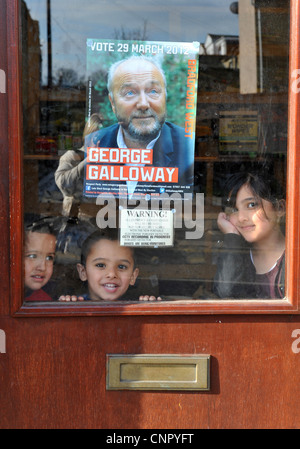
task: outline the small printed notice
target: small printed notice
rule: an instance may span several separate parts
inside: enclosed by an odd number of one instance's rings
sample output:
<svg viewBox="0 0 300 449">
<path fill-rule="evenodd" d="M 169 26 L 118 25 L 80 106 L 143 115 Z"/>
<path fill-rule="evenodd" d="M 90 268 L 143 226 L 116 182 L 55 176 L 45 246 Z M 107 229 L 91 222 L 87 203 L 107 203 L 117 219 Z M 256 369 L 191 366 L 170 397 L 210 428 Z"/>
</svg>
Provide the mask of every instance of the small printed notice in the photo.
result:
<svg viewBox="0 0 300 449">
<path fill-rule="evenodd" d="M 122 209 L 120 212 L 120 245 L 127 246 L 152 247 L 160 247 L 173 246 L 174 234 L 174 226 L 173 228 L 174 215 L 172 211 L 168 210 L 152 210 L 130 209 Z"/>
<path fill-rule="evenodd" d="M 219 140 L 219 148 L 221 152 L 235 151 L 242 152 L 257 151 L 258 145 L 258 116 L 257 111 L 247 111 L 241 110 L 239 111 L 223 111 L 220 115 Z"/>
</svg>

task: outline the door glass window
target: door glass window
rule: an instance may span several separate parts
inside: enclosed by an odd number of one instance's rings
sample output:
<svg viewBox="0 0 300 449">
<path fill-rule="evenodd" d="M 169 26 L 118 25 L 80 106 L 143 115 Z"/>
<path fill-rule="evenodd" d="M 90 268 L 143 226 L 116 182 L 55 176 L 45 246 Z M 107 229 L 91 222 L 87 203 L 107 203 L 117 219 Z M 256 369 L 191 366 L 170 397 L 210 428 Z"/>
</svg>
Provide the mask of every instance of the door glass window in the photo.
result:
<svg viewBox="0 0 300 449">
<path fill-rule="evenodd" d="M 167 2 L 143 1 L 92 0 L 84 4 L 76 0 L 21 0 L 20 4 L 22 61 L 24 211 L 24 297 L 26 302 L 54 302 L 88 301 L 92 303 L 156 300 L 160 301 L 249 299 L 278 300 L 285 298 L 285 205 L 287 150 L 289 39 L 289 1 L 249 0 L 232 1 L 172 0 Z"/>
</svg>

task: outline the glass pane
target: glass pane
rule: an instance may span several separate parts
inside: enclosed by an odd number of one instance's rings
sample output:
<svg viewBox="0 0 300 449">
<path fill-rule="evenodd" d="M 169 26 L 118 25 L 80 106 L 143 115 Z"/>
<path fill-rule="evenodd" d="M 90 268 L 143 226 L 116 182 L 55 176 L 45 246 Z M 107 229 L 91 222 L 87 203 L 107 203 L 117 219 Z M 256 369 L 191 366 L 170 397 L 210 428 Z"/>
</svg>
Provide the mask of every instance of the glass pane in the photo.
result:
<svg viewBox="0 0 300 449">
<path fill-rule="evenodd" d="M 91 0 L 83 6 L 78 0 L 21 0 L 24 184 L 25 260 L 25 301 L 40 301 L 74 300 L 113 301 L 120 300 L 135 301 L 156 298 L 160 300 L 267 299 L 284 297 L 285 223 L 285 205 L 287 138 L 289 1 L 250 0 L 230 1 L 181 0 L 128 2 Z"/>
</svg>

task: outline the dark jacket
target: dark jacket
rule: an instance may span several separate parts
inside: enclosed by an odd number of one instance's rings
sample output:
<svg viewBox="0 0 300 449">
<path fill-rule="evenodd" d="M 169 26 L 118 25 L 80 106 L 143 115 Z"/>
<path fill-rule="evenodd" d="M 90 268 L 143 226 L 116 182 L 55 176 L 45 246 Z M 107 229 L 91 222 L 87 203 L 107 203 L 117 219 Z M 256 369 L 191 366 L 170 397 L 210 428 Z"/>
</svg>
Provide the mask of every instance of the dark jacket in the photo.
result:
<svg viewBox="0 0 300 449">
<path fill-rule="evenodd" d="M 261 299 L 260 290 L 259 286 L 256 282 L 256 271 L 250 257 L 250 246 L 241 236 L 232 233 L 224 235 L 223 247 L 220 250 L 217 265 L 217 269 L 214 281 L 214 291 L 220 298 L 245 299 Z M 285 274 L 285 257 L 282 258 L 275 284 L 276 298 L 280 298 L 284 297 Z"/>
</svg>

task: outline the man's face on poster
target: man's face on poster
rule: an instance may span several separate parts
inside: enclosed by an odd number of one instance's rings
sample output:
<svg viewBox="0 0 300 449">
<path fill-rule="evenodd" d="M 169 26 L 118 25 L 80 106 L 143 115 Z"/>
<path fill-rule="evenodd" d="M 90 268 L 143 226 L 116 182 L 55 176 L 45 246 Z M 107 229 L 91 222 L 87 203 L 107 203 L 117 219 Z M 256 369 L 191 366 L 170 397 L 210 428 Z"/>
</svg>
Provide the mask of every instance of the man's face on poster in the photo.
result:
<svg viewBox="0 0 300 449">
<path fill-rule="evenodd" d="M 133 139 L 143 142 L 148 142 L 156 137 L 165 121 L 166 113 L 166 96 L 164 79 L 159 69 L 149 61 L 134 61 L 128 62 L 126 61 L 117 68 L 113 78 L 112 91 L 112 97 L 109 96 L 113 111 L 124 131 Z"/>
</svg>

